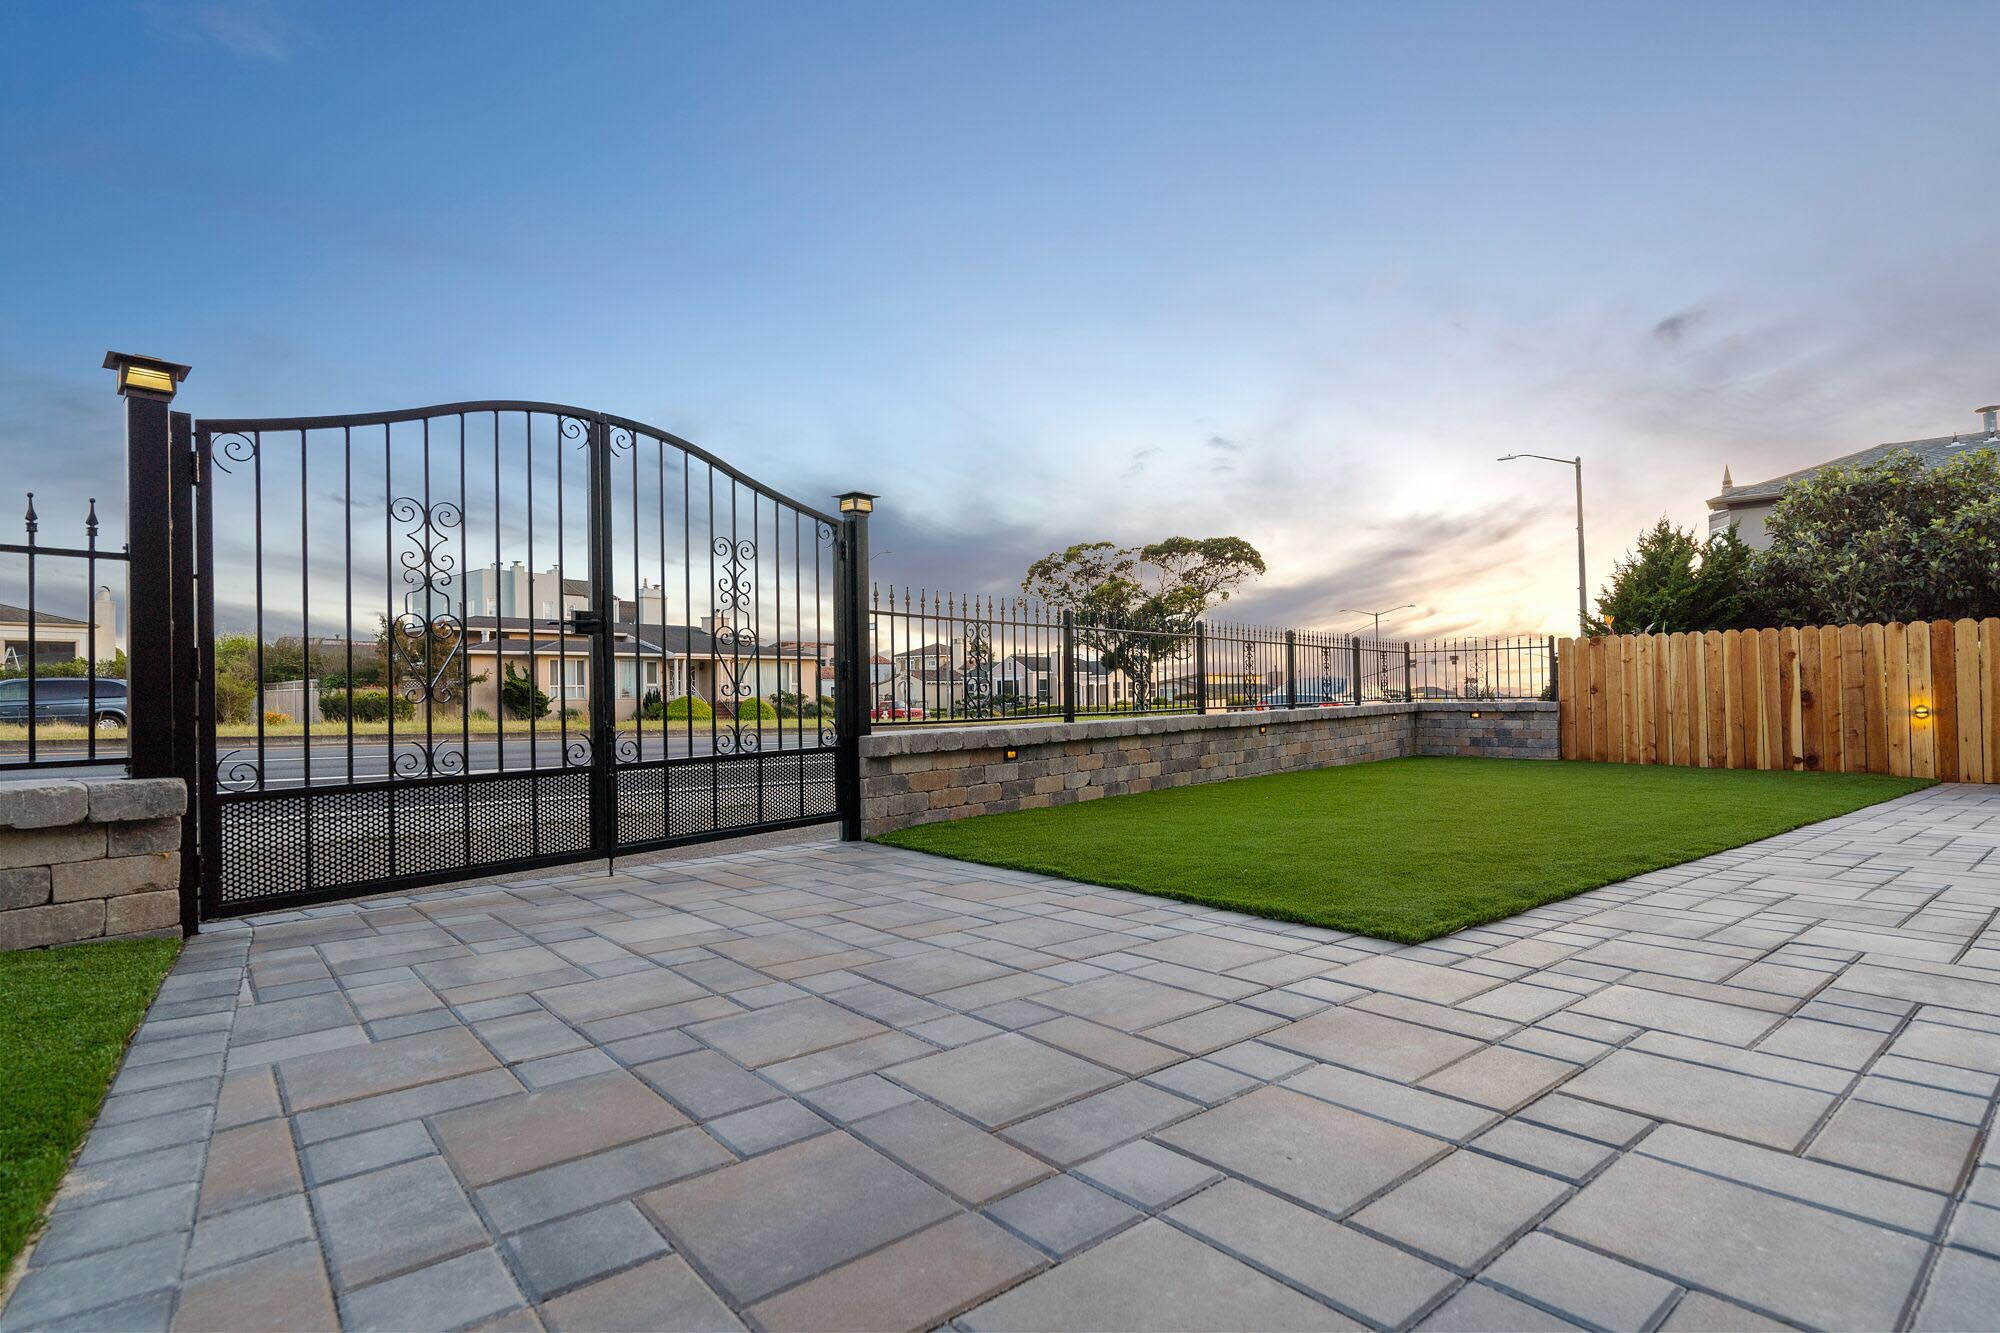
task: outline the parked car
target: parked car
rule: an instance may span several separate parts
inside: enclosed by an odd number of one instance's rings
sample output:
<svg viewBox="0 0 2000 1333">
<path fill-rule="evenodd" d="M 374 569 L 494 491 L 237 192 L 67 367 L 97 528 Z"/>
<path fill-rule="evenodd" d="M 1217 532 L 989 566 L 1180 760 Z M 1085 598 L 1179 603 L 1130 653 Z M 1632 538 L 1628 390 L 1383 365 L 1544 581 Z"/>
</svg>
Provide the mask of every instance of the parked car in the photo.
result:
<svg viewBox="0 0 2000 1333">
<path fill-rule="evenodd" d="M 44 722 L 94 723 L 101 728 L 124 727 L 128 720 L 128 698 L 125 680 L 99 677 L 93 684 L 88 678 L 61 677 L 36 680 L 33 719 Z M 0 723 L 24 724 L 30 721 L 28 682 L 24 677 L 0 681 Z"/>
</svg>

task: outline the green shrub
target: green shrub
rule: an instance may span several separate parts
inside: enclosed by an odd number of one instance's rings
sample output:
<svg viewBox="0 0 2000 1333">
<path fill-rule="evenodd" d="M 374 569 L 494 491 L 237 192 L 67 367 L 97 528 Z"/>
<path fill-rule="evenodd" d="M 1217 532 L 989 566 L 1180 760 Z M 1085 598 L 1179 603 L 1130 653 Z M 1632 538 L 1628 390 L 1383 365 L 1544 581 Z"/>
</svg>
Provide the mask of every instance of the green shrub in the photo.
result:
<svg viewBox="0 0 2000 1333">
<path fill-rule="evenodd" d="M 216 719 L 224 723 L 246 723 L 250 721 L 256 701 L 256 691 L 250 683 L 220 676 L 215 680 L 213 693 Z"/>
<path fill-rule="evenodd" d="M 508 664 L 501 685 L 501 702 L 508 714 L 516 719 L 533 719 L 547 716 L 550 709 L 550 697 L 535 685 L 530 677 L 520 671 L 512 664 Z"/>
<path fill-rule="evenodd" d="M 740 701 L 737 707 L 736 715 L 739 721 L 756 721 L 775 720 L 778 716 L 777 710 L 769 703 L 761 699 L 751 698 Z"/>
<path fill-rule="evenodd" d="M 712 717 L 712 710 L 707 702 L 697 697 L 680 696 L 666 702 L 662 715 L 669 720 L 706 720 Z"/>
<path fill-rule="evenodd" d="M 358 722 L 384 721 L 389 717 L 393 699 L 385 690 L 355 690 L 352 695 L 352 719 Z M 333 722 L 348 721 L 350 711 L 349 694 L 343 691 L 322 693 L 320 700 L 320 711 L 323 719 Z M 393 697 L 394 715 L 398 721 L 414 717 L 415 705 L 410 699 L 398 695 Z M 217 681 L 218 697 L 227 682 Z"/>
</svg>

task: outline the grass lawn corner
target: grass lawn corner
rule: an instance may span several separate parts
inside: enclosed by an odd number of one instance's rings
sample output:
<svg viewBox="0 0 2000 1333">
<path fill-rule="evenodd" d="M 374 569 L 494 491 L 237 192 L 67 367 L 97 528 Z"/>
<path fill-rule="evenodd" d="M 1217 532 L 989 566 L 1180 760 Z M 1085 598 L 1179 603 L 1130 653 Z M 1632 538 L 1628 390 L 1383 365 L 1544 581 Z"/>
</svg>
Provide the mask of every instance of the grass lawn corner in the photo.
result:
<svg viewBox="0 0 2000 1333">
<path fill-rule="evenodd" d="M 1928 787 L 1928 779 L 1475 758 L 1411 758 L 1219 782 L 908 828 L 880 836 L 878 842 L 965 860 L 1147 893 L 1407 943 L 1418 943 L 1639 874 L 1736 847 Z"/>
<path fill-rule="evenodd" d="M 99 1109 L 126 1046 L 178 952 L 179 941 L 164 939 L 99 943 L 0 954 L 0 1126 L 0 1281 L 34 1230 Z"/>
</svg>

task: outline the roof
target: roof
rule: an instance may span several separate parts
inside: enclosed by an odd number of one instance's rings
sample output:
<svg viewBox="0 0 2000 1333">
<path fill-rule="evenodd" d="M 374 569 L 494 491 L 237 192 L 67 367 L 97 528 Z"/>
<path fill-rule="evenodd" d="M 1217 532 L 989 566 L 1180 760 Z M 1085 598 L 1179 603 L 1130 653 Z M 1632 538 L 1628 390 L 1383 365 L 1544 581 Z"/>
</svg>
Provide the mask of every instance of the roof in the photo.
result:
<svg viewBox="0 0 2000 1333">
<path fill-rule="evenodd" d="M 1907 450 L 1915 454 L 1925 467 L 1936 467 L 1980 447 L 2000 448 L 2000 436 L 1979 435 L 1955 435 L 1881 444 L 1767 480 L 1740 486 L 1729 486 L 1707 502 L 1711 509 L 1724 509 L 1741 504 L 1778 500 L 1792 482 L 1802 480 L 1828 467 L 1857 467 L 1878 463 L 1895 451 Z"/>
<path fill-rule="evenodd" d="M 34 622 L 38 625 L 50 625 L 86 627 L 86 621 L 37 610 L 34 614 Z M 30 613 L 26 608 L 0 602 L 0 621 L 24 624 L 28 622 Z"/>
</svg>

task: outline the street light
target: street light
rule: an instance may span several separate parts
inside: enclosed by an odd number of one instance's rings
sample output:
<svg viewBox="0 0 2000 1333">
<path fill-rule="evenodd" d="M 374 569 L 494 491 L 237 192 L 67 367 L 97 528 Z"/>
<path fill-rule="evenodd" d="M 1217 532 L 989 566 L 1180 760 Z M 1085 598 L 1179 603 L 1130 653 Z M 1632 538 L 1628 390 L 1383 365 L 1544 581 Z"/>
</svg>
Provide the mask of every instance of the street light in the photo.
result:
<svg viewBox="0 0 2000 1333">
<path fill-rule="evenodd" d="M 1501 457 L 1498 461 L 1514 461 L 1520 459 L 1536 459 L 1574 467 L 1575 473 L 1577 512 L 1578 604 L 1580 633 L 1588 634 L 1590 627 L 1587 605 L 1587 580 L 1585 560 L 1582 477 L 1582 461 L 1580 456 L 1569 459 L 1537 454 L 1514 454 Z"/>
<path fill-rule="evenodd" d="M 1416 604 L 1402 604 L 1402 605 L 1377 611 L 1362 610 L 1347 608 L 1342 610 L 1342 614 L 1355 614 L 1372 617 L 1374 622 L 1373 636 L 1376 643 L 1380 644 L 1380 621 L 1383 615 L 1390 614 L 1403 609 L 1414 609 Z"/>
</svg>

